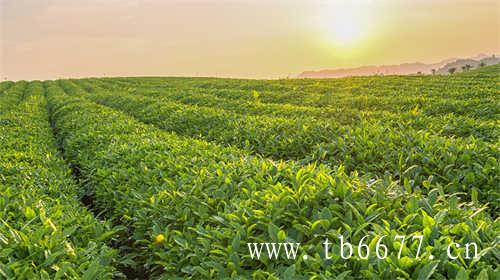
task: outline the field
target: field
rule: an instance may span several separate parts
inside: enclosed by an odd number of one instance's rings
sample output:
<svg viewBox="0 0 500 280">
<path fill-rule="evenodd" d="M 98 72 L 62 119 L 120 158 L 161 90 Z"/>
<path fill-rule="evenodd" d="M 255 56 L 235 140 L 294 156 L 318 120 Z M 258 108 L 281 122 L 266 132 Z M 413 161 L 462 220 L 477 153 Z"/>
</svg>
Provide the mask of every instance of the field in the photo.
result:
<svg viewBox="0 0 500 280">
<path fill-rule="evenodd" d="M 500 163 L 500 64 L 453 75 L 377 76 L 334 79 L 240 80 L 236 79 L 152 77 L 64 79 L 54 81 L 0 82 L 0 279 L 106 279 L 113 278 L 176 279 L 500 279 Z M 301 243 L 297 259 L 252 258 L 247 243 L 278 242 Z M 333 246 L 328 260 L 322 245 L 325 238 L 337 241 L 339 234 L 350 241 L 355 252 L 371 250 L 367 258 L 356 255 L 347 260 L 341 257 L 339 244 Z M 452 242 L 459 244 L 477 243 L 477 258 L 468 258 L 465 246 L 451 248 L 452 260 L 446 250 Z M 422 243 L 410 237 L 423 235 Z M 405 236 L 409 240 L 403 243 L 396 236 Z"/>
</svg>

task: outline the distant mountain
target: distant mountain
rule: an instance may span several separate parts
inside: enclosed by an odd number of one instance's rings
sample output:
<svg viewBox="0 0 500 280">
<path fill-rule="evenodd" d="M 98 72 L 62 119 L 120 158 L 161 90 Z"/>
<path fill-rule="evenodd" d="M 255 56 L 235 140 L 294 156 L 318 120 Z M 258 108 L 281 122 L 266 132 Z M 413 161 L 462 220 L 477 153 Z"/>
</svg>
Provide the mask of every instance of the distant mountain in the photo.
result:
<svg viewBox="0 0 500 280">
<path fill-rule="evenodd" d="M 352 76 L 386 75 L 406 75 L 420 73 L 428 74 L 432 72 L 432 69 L 436 69 L 436 73 L 448 74 L 447 66 L 452 67 L 458 67 L 457 72 L 462 71 L 461 67 L 467 64 L 476 67 L 483 61 L 486 65 L 496 64 L 498 59 L 494 56 L 488 56 L 484 54 L 481 54 L 471 59 L 464 59 L 450 58 L 437 63 L 428 64 L 416 62 L 414 63 L 407 63 L 395 65 L 364 66 L 353 68 L 331 69 L 316 71 L 304 71 L 297 77 L 302 78 L 334 78 Z"/>
<path fill-rule="evenodd" d="M 492 65 L 500 63 L 500 58 L 494 55 L 490 56 L 479 56 L 475 58 L 477 59 L 459 59 L 452 62 L 446 64 L 437 70 L 438 75 L 439 74 L 447 74 L 449 73 L 449 69 L 454 68 L 456 69 L 456 72 L 460 72 L 464 71 L 463 67 L 467 65 L 471 66 L 472 69 L 477 68 L 483 63 L 484 66 Z"/>
<path fill-rule="evenodd" d="M 492 57 L 486 54 L 482 53 L 474 57 L 470 57 L 472 58 L 470 59 L 479 60 L 490 57 Z"/>
</svg>

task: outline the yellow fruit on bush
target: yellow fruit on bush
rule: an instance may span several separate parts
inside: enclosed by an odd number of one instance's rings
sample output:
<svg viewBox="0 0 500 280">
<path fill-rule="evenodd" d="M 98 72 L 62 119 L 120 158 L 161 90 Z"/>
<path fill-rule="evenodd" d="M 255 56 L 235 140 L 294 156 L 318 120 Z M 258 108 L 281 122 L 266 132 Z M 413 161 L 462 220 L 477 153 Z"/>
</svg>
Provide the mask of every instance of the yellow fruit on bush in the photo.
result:
<svg viewBox="0 0 500 280">
<path fill-rule="evenodd" d="M 155 236 L 154 241 L 154 243 L 159 245 L 160 244 L 164 243 L 165 239 L 165 236 L 162 234 L 158 234 L 160 235 Z"/>
</svg>

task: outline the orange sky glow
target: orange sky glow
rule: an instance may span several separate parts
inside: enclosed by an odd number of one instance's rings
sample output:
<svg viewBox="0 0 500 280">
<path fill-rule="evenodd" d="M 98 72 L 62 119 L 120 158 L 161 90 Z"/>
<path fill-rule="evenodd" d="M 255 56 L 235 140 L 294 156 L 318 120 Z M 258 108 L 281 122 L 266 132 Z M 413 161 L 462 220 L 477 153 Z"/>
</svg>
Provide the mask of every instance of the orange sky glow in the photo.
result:
<svg viewBox="0 0 500 280">
<path fill-rule="evenodd" d="M 248 1 L 224 0 L 219 1 L 187 0 L 160 1 L 148 0 L 0 0 L 0 76 L 2 80 L 35 79 L 52 79 L 66 77 L 107 76 L 202 76 L 264 78 L 292 77 L 303 71 L 381 64 L 397 64 L 407 62 L 434 62 L 453 57 L 470 57 L 483 53 L 500 53 L 500 1 L 494 0 L 427 0 L 406 1 L 398 0 L 317 1 L 313 0 Z"/>
</svg>

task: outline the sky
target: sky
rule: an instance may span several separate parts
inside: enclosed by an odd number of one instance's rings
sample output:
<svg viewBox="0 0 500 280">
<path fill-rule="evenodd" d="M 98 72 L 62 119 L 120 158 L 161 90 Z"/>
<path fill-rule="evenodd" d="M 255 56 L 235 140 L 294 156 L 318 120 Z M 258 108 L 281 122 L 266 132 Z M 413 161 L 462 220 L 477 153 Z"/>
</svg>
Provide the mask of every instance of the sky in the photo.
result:
<svg viewBox="0 0 500 280">
<path fill-rule="evenodd" d="M 217 1 L 189 0 L 154 1 L 148 0 L 0 0 L 0 76 L 2 80 L 39 79 L 98 76 L 204 76 L 258 78 L 294 77 L 303 71 L 411 62 L 430 63 L 453 57 L 471 57 L 483 53 L 500 53 L 500 0 L 353 0 L 349 1 L 289 0 L 221 0 Z"/>
</svg>

